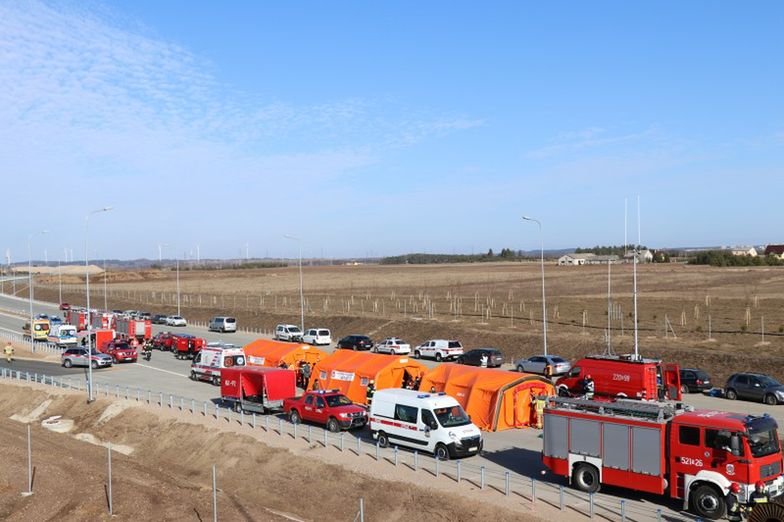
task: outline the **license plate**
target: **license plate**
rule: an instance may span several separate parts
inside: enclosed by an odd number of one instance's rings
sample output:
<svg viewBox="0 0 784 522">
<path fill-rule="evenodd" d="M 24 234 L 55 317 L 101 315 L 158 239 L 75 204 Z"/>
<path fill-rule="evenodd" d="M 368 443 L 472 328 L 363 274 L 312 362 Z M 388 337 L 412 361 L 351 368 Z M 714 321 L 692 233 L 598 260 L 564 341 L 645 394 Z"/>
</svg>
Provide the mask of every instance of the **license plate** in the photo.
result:
<svg viewBox="0 0 784 522">
<path fill-rule="evenodd" d="M 469 447 L 469 451 L 477 451 L 478 449 L 479 448 L 475 446 L 473 447 Z"/>
</svg>

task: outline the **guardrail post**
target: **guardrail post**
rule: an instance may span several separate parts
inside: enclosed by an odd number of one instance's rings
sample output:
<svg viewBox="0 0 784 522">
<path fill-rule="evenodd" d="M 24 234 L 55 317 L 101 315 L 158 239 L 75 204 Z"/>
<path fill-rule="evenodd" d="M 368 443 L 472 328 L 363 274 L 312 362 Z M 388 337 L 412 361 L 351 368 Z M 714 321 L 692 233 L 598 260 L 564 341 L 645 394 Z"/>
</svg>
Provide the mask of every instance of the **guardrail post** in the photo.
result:
<svg viewBox="0 0 784 522">
<path fill-rule="evenodd" d="M 307 439 L 309 444 L 313 443 L 312 442 L 312 426 L 308 425 L 308 432 Z"/>
<path fill-rule="evenodd" d="M 193 414 L 195 413 L 195 400 L 193 399 L 191 399 L 191 405 L 190 409 L 192 415 Z"/>
<path fill-rule="evenodd" d="M 559 509 L 562 511 L 564 508 L 564 489 L 563 485 L 559 485 Z"/>
<path fill-rule="evenodd" d="M 395 446 L 393 451 L 394 457 L 394 464 L 397 468 L 398 464 L 398 451 L 399 451 L 397 446 Z"/>
<path fill-rule="evenodd" d="M 480 490 L 484 490 L 485 486 L 485 468 L 484 466 L 480 466 Z"/>
<path fill-rule="evenodd" d="M 270 418 L 269 415 L 265 415 L 265 431 L 269 431 L 270 428 L 269 423 Z"/>
<path fill-rule="evenodd" d="M 532 478 L 531 493 L 531 499 L 532 503 L 535 503 L 536 499 L 536 480 Z"/>
<path fill-rule="evenodd" d="M 435 456 L 435 476 L 438 477 L 439 477 L 440 473 L 440 460 L 438 456 Z"/>
<path fill-rule="evenodd" d="M 218 404 L 216 402 L 215 407 L 215 416 L 216 422 L 219 418 L 219 408 L 220 408 Z"/>
<path fill-rule="evenodd" d="M 413 466 L 415 473 L 418 469 L 418 451 L 416 450 L 414 450 L 413 457 Z"/>
<path fill-rule="evenodd" d="M 180 411 L 183 411 L 184 409 L 184 398 L 182 397 L 180 397 Z"/>
<path fill-rule="evenodd" d="M 505 496 L 509 496 L 510 494 L 510 472 L 506 471 L 505 474 Z"/>
<path fill-rule="evenodd" d="M 377 440 L 375 448 L 375 460 L 377 461 L 379 460 L 379 456 L 380 444 Z"/>
<path fill-rule="evenodd" d="M 283 419 L 281 418 L 279 418 L 279 427 L 278 429 L 279 435 L 282 435 L 283 423 Z"/>
<path fill-rule="evenodd" d="M 256 421 L 256 412 L 252 413 L 252 428 L 255 430 L 257 426 Z"/>
<path fill-rule="evenodd" d="M 297 423 L 293 423 L 293 436 L 295 440 L 297 439 L 298 435 L 298 425 Z"/>
<path fill-rule="evenodd" d="M 340 451 L 343 452 L 344 450 L 344 435 L 345 435 L 343 431 L 341 431 L 340 436 Z"/>
<path fill-rule="evenodd" d="M 205 418 L 206 418 L 208 414 L 207 410 L 208 408 L 206 400 L 204 403 L 203 401 L 203 414 Z"/>
<path fill-rule="evenodd" d="M 244 427 L 245 422 L 244 421 L 244 411 L 241 407 L 240 409 L 240 423 L 241 427 Z"/>
<path fill-rule="evenodd" d="M 148 389 L 147 400 L 148 405 L 151 404 L 151 391 L 149 390 Z"/>
<path fill-rule="evenodd" d="M 625 500 L 621 499 L 620 502 L 621 522 L 626 522 L 625 505 Z"/>
<path fill-rule="evenodd" d="M 116 398 L 119 398 L 119 385 L 115 385 L 115 394 Z"/>
<path fill-rule="evenodd" d="M 357 442 L 357 455 L 359 456 L 361 453 L 361 447 L 362 439 L 359 437 L 358 436 L 356 440 Z"/>
<path fill-rule="evenodd" d="M 662 518 L 662 512 L 661 508 L 658 508 L 656 514 L 657 522 L 661 522 Z"/>
<path fill-rule="evenodd" d="M 461 462 L 460 460 L 456 460 L 456 482 L 459 484 L 461 481 Z"/>
<path fill-rule="evenodd" d="M 137 387 L 136 401 L 139 402 L 140 400 L 140 388 Z"/>
<path fill-rule="evenodd" d="M 589 515 L 592 520 L 594 517 L 594 495 L 593 493 L 589 493 Z"/>
<path fill-rule="evenodd" d="M 170 409 L 173 409 L 173 397 L 170 393 L 170 397 L 169 404 Z"/>
<path fill-rule="evenodd" d="M 323 435 L 323 439 L 324 447 L 326 448 L 328 444 L 328 432 L 326 428 L 325 427 Z"/>
<path fill-rule="evenodd" d="M 159 406 L 162 407 L 163 407 L 163 393 L 161 392 L 159 392 Z"/>
</svg>

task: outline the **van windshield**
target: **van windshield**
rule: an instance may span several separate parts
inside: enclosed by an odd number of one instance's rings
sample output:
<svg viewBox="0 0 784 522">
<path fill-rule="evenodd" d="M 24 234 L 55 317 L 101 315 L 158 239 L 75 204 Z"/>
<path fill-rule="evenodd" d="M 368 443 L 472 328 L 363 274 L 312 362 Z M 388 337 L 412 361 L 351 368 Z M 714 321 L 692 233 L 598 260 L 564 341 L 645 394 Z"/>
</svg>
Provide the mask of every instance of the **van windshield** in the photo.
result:
<svg viewBox="0 0 784 522">
<path fill-rule="evenodd" d="M 433 409 L 433 412 L 437 418 L 440 425 L 445 428 L 466 425 L 471 423 L 470 419 L 460 405 L 455 405 L 451 407 Z"/>
</svg>

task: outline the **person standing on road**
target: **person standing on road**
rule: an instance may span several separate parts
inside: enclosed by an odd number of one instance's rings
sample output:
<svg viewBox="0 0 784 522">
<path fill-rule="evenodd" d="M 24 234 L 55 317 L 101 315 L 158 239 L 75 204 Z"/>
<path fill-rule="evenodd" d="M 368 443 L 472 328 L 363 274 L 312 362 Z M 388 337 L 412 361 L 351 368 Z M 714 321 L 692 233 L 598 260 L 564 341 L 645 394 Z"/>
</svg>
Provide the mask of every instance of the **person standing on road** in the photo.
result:
<svg viewBox="0 0 784 522">
<path fill-rule="evenodd" d="M 487 368 L 488 366 L 488 357 L 487 353 L 482 353 L 480 361 L 480 366 L 483 368 Z"/>
<path fill-rule="evenodd" d="M 740 487 L 738 483 L 732 483 L 730 486 L 729 491 L 725 498 L 725 502 L 727 509 L 726 517 L 729 522 L 742 522 L 742 505 L 738 497 L 738 493 L 740 492 Z"/>
<path fill-rule="evenodd" d="M 590 374 L 587 374 L 584 378 L 582 382 L 582 389 L 584 396 L 584 398 L 589 400 L 593 399 L 595 391 L 595 383 Z"/>
<path fill-rule="evenodd" d="M 303 389 L 307 389 L 311 375 L 311 365 L 306 361 L 302 364 L 301 371 L 302 378 L 303 384 Z"/>
<path fill-rule="evenodd" d="M 370 406 L 372 403 L 373 396 L 375 391 L 375 387 L 374 380 L 371 379 L 367 385 L 366 396 L 368 406 Z"/>
<path fill-rule="evenodd" d="M 765 489 L 765 483 L 762 481 L 757 481 L 755 485 L 755 490 L 749 497 L 748 506 L 751 508 L 758 504 L 769 503 L 771 500 L 769 493 Z"/>
<path fill-rule="evenodd" d="M 4 352 L 6 360 L 9 364 L 13 363 L 14 349 L 10 341 L 8 341 L 5 346 L 4 348 Z"/>
</svg>

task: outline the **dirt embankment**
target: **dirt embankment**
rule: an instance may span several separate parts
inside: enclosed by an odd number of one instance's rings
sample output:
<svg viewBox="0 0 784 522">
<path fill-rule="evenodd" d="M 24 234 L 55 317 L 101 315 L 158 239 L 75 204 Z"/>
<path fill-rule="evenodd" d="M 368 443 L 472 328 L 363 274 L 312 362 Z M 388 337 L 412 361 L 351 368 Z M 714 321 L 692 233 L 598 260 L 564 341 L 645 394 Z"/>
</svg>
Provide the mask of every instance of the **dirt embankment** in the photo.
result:
<svg viewBox="0 0 784 522">
<path fill-rule="evenodd" d="M 275 520 L 354 520 L 360 497 L 364 497 L 367 521 L 423 520 L 450 521 L 497 520 L 539 520 L 523 512 L 496 506 L 502 502 L 467 497 L 465 493 L 449 494 L 422 486 L 433 478 L 421 476 L 420 485 L 376 478 L 367 469 L 357 471 L 323 461 L 309 449 L 291 450 L 268 446 L 248 435 L 227 432 L 205 421 L 184 422 L 170 414 L 140 407 L 126 401 L 99 401 L 87 407 L 83 395 L 65 391 L 51 391 L 14 384 L 0 384 L 0 432 L 4 453 L 0 474 L 0 519 L 11 521 L 46 520 L 208 520 L 212 518 L 211 489 L 211 466 L 217 465 L 219 519 L 226 520 L 270 521 Z M 32 422 L 35 475 L 32 497 L 19 494 L 27 488 L 26 425 L 8 418 L 15 413 L 29 416 L 37 407 L 40 417 Z M 74 435 L 100 443 L 107 440 L 130 454 L 113 453 L 113 482 L 114 518 L 108 517 L 106 489 L 107 451 L 103 446 L 79 441 Z M 41 427 L 40 420 L 56 414 L 75 423 L 70 433 L 54 433 Z"/>
</svg>

